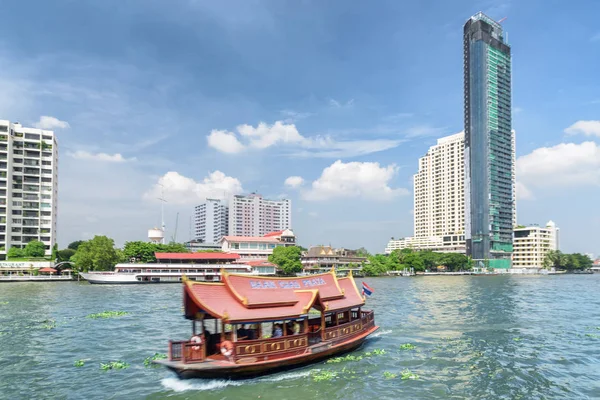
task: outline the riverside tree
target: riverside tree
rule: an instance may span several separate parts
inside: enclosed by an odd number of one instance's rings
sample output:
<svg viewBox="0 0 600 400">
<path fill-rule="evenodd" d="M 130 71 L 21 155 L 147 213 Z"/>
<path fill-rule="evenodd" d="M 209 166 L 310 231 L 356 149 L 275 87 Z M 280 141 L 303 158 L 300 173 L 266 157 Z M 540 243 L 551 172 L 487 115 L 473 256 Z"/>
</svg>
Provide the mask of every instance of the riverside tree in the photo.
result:
<svg viewBox="0 0 600 400">
<path fill-rule="evenodd" d="M 34 240 L 28 242 L 24 249 L 24 253 L 25 257 L 44 257 L 45 255 L 45 246 L 42 242 Z"/>
<path fill-rule="evenodd" d="M 123 261 L 128 262 L 135 258 L 136 262 L 147 263 L 152 263 L 156 262 L 155 252 L 184 253 L 190 252 L 184 245 L 177 243 L 161 244 L 139 241 L 133 241 L 131 242 L 126 242 L 122 252 Z"/>
<path fill-rule="evenodd" d="M 382 275 L 389 271 L 396 271 L 413 268 L 415 272 L 435 269 L 439 266 L 444 266 L 450 271 L 468 270 L 472 268 L 472 263 L 464 254 L 452 253 L 441 253 L 429 251 L 417 251 L 407 248 L 408 249 L 394 250 L 390 255 L 380 254 L 372 255 L 368 257 L 369 263 L 363 266 L 362 272 L 370 276 Z"/>
<path fill-rule="evenodd" d="M 544 268 L 550 268 L 570 270 L 582 270 L 591 268 L 593 264 L 592 260 L 589 256 L 579 253 L 567 254 L 563 253 L 558 250 L 551 250 L 546 255 L 543 262 Z"/>
<path fill-rule="evenodd" d="M 296 246 L 279 246 L 274 249 L 272 254 L 268 258 L 269 261 L 277 265 L 285 275 L 292 275 L 302 271 L 302 265 L 300 260 L 302 251 L 300 247 Z"/>
<path fill-rule="evenodd" d="M 112 270 L 117 262 L 119 261 L 119 256 L 114 246 L 114 240 L 105 236 L 96 236 L 92 239 L 84 242 L 79 245 L 75 254 L 71 257 L 71 261 L 74 262 L 77 271 L 105 271 Z"/>
</svg>

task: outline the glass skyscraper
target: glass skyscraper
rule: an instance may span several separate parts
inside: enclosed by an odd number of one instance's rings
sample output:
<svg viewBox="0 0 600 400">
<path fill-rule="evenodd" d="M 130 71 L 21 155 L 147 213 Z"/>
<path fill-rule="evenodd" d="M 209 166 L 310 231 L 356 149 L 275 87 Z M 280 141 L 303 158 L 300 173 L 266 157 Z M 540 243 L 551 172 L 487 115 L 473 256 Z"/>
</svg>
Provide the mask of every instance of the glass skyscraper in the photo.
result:
<svg viewBox="0 0 600 400">
<path fill-rule="evenodd" d="M 501 25 L 481 12 L 468 19 L 464 27 L 464 107 L 465 129 L 465 234 L 467 254 L 475 260 L 477 266 L 488 266 L 492 268 L 510 268 L 511 262 L 514 211 L 514 144 L 511 123 L 511 50 L 505 39 Z"/>
</svg>

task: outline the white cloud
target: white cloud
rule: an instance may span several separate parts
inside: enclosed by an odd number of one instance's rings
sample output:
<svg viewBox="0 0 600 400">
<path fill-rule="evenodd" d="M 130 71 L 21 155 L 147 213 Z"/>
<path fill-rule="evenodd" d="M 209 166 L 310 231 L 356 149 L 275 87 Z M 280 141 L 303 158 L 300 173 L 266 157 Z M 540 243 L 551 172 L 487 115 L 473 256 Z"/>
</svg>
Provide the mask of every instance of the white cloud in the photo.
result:
<svg viewBox="0 0 600 400">
<path fill-rule="evenodd" d="M 33 124 L 36 128 L 49 130 L 59 128 L 64 129 L 70 127 L 69 123 L 65 121 L 62 121 L 57 118 L 50 116 L 41 116 L 39 121 Z"/>
<path fill-rule="evenodd" d="M 287 118 L 282 122 L 287 123 L 292 123 L 299 120 L 307 118 L 316 114 L 308 112 L 298 112 L 293 110 L 289 110 L 285 109 L 287 110 L 282 110 L 281 109 L 280 114 Z"/>
<path fill-rule="evenodd" d="M 569 127 L 565 129 L 565 133 L 571 135 L 582 134 L 586 136 L 596 136 L 600 137 L 600 120 L 580 120 L 575 123 Z"/>
<path fill-rule="evenodd" d="M 303 185 L 304 184 L 304 180 L 302 177 L 298 176 L 290 176 L 285 180 L 284 185 L 285 185 L 292 188 L 297 188 Z"/>
<path fill-rule="evenodd" d="M 533 194 L 524 184 L 519 181 L 518 180 L 515 184 L 516 195 L 518 200 L 531 200 L 535 199 L 535 198 Z"/>
<path fill-rule="evenodd" d="M 243 144 L 239 142 L 234 133 L 221 130 L 213 130 L 207 138 L 208 142 L 208 145 L 224 153 L 228 153 L 232 154 L 241 152 L 244 148 Z"/>
<path fill-rule="evenodd" d="M 394 189 L 389 186 L 389 182 L 398 173 L 398 167 L 393 164 L 386 167 L 382 167 L 376 162 L 355 162 L 343 163 L 340 159 L 328 167 L 323 170 L 321 177 L 312 183 L 310 190 L 303 193 L 303 197 L 307 200 L 316 201 L 338 198 L 364 198 L 376 200 L 388 200 L 396 196 L 408 194 L 407 190 L 403 188 L 398 188 Z"/>
<path fill-rule="evenodd" d="M 242 184 L 238 179 L 226 175 L 222 172 L 217 170 L 211 173 L 200 182 L 198 182 L 191 178 L 186 177 L 174 171 L 167 172 L 166 174 L 159 178 L 157 183 L 148 191 L 144 194 L 144 198 L 148 200 L 153 200 L 159 198 L 164 190 L 165 197 L 167 201 L 173 204 L 196 204 L 208 198 L 218 198 L 223 199 L 232 194 L 237 194 L 243 192 Z"/>
<path fill-rule="evenodd" d="M 529 154 L 517 158 L 516 175 L 519 182 L 517 186 L 517 194 L 522 199 L 533 196 L 532 188 L 548 188 L 557 189 L 566 187 L 600 185 L 600 146 L 593 142 L 585 142 L 580 144 L 568 143 L 562 143 L 552 147 L 538 148 Z"/>
<path fill-rule="evenodd" d="M 80 150 L 70 154 L 72 158 L 83 160 L 87 160 L 108 162 L 119 163 L 131 161 L 136 161 L 135 157 L 127 159 L 123 157 L 120 153 L 116 153 L 112 155 L 105 153 L 92 153 Z"/>
<path fill-rule="evenodd" d="M 294 124 L 287 124 L 282 121 L 276 121 L 272 126 L 262 122 L 255 127 L 245 124 L 236 127 L 239 137 L 234 133 L 214 129 L 208 137 L 209 146 L 226 153 L 237 153 L 249 149 L 264 149 L 274 146 L 284 146 L 296 148 L 285 153 L 288 155 L 300 157 L 317 157 L 344 158 L 373 153 L 397 147 L 403 140 L 380 139 L 347 141 L 338 142 L 329 136 L 321 136 L 305 137 L 301 135 Z"/>
<path fill-rule="evenodd" d="M 281 121 L 277 121 L 271 126 L 262 122 L 255 128 L 246 124 L 241 125 L 237 127 L 238 132 L 244 137 L 248 138 L 250 141 L 249 146 L 261 149 L 267 148 L 280 143 L 304 143 L 306 140 L 298 131 L 294 124 L 286 124 Z"/>
<path fill-rule="evenodd" d="M 348 108 L 353 107 L 354 103 L 354 99 L 351 99 L 345 103 L 343 103 L 334 99 L 330 98 L 332 99 L 329 99 L 329 105 L 334 108 Z"/>
<path fill-rule="evenodd" d="M 308 213 L 309 216 L 315 218 L 313 217 L 318 217 L 318 213 L 313 211 L 312 211 Z"/>
</svg>

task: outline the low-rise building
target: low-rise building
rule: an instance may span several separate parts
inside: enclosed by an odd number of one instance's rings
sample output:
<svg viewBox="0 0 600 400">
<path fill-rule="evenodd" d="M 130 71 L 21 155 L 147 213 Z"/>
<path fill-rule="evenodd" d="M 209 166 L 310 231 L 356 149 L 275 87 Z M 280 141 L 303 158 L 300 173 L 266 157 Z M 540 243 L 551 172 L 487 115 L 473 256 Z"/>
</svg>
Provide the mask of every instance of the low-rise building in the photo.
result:
<svg viewBox="0 0 600 400">
<path fill-rule="evenodd" d="M 512 265 L 512 269 L 527 268 L 533 268 L 540 269 L 544 267 L 544 259 L 549 251 L 559 249 L 559 230 L 553 221 L 549 221 L 545 227 L 535 226 L 517 226 L 514 230 Z"/>
<path fill-rule="evenodd" d="M 235 253 L 240 255 L 242 259 L 267 260 L 269 255 L 271 255 L 276 247 L 283 246 L 294 246 L 296 242 L 295 234 L 287 228 L 286 230 L 268 233 L 267 235 L 259 237 L 233 236 L 224 236 L 221 241 L 221 248 L 224 253 Z"/>
<path fill-rule="evenodd" d="M 223 247 L 219 244 L 211 243 L 206 243 L 199 240 L 192 240 L 187 242 L 183 243 L 186 248 L 187 249 L 192 252 L 204 251 L 211 250 L 216 250 L 221 251 Z"/>
<path fill-rule="evenodd" d="M 389 254 L 396 250 L 400 250 L 408 248 L 418 251 L 421 250 L 427 250 L 436 252 L 453 253 L 459 253 L 464 254 L 466 251 L 464 234 L 458 234 L 454 235 L 450 235 L 426 237 L 408 237 L 397 239 L 392 238 L 388 243 L 385 249 L 385 253 Z"/>
<path fill-rule="evenodd" d="M 332 267 L 339 271 L 350 270 L 360 270 L 363 264 L 367 262 L 367 257 L 359 256 L 355 251 L 341 248 L 336 250 L 330 246 L 313 246 L 301 256 L 301 261 L 303 268 L 303 272 L 308 273 L 317 273 L 329 271 Z"/>
</svg>

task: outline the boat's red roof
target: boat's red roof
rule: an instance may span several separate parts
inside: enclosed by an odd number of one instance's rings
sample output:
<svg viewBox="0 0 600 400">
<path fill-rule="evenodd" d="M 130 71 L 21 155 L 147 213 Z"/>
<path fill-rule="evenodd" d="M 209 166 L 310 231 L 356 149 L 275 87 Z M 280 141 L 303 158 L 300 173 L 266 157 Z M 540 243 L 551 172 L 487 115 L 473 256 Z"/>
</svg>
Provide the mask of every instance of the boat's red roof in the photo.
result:
<svg viewBox="0 0 600 400">
<path fill-rule="evenodd" d="M 222 273 L 222 282 L 218 283 L 184 281 L 184 304 L 186 317 L 195 319 L 197 312 L 205 312 L 211 316 L 232 323 L 287 319 L 292 319 L 308 313 L 311 307 L 328 311 L 342 310 L 362 306 L 365 300 L 360 294 L 352 277 L 338 279 L 333 271 L 327 273 L 295 278 L 274 278 Z"/>
<path fill-rule="evenodd" d="M 156 252 L 155 257 L 159 260 L 221 260 L 236 260 L 240 258 L 240 254 L 225 253 L 213 252 L 191 253 L 162 253 Z"/>
<path fill-rule="evenodd" d="M 39 272 L 49 272 L 53 273 L 58 271 L 57 270 L 53 268 L 49 267 L 44 267 L 40 269 L 39 268 Z"/>
</svg>

